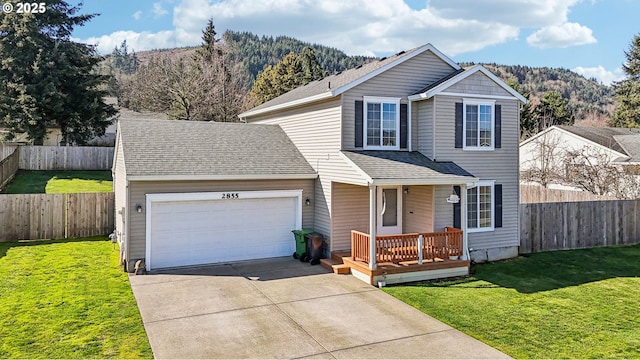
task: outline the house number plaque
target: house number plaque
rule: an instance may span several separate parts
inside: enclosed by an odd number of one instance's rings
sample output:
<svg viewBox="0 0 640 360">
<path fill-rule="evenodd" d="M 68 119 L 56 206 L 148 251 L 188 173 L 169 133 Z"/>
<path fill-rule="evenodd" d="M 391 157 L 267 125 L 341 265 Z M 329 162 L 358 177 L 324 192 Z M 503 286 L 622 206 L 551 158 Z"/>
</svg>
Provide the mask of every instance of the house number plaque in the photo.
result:
<svg viewBox="0 0 640 360">
<path fill-rule="evenodd" d="M 224 193 L 221 195 L 221 199 L 239 199 L 239 193 Z"/>
</svg>

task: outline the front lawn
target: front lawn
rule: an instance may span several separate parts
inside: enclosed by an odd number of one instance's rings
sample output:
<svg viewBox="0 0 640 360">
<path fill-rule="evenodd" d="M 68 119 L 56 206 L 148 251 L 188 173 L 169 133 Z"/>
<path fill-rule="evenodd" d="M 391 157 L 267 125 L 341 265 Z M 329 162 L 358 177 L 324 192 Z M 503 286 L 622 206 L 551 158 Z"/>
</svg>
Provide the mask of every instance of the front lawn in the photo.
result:
<svg viewBox="0 0 640 360">
<path fill-rule="evenodd" d="M 626 246 L 540 253 L 503 262 L 475 265 L 472 277 L 454 281 L 387 287 L 384 291 L 430 315 L 516 358 L 640 358 L 640 245 Z"/>
<path fill-rule="evenodd" d="M 118 251 L 113 249 L 113 244 L 104 237 L 82 238 L 83 239 L 0 243 L 0 358 L 153 358 L 152 353 L 127 276 L 118 265 Z"/>
<path fill-rule="evenodd" d="M 3 192 L 7 194 L 22 194 L 45 193 L 49 194 L 58 193 L 76 193 L 99 192 L 113 192 L 112 185 L 111 171 L 26 171 L 21 170 Z"/>
</svg>

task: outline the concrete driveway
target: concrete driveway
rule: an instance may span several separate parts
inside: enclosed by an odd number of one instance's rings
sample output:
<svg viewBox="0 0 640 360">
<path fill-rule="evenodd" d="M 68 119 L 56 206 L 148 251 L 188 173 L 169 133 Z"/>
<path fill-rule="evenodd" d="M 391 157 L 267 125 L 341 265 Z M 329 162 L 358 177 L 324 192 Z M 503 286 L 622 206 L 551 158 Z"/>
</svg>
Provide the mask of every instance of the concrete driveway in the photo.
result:
<svg viewBox="0 0 640 360">
<path fill-rule="evenodd" d="M 428 316 L 391 296 L 348 275 L 335 275 L 322 268 L 288 258 L 273 259 L 157 272 L 147 275 L 130 276 L 130 280 L 155 357 L 160 359 L 173 358 L 454 358 L 507 358 L 504 354 Z"/>
</svg>

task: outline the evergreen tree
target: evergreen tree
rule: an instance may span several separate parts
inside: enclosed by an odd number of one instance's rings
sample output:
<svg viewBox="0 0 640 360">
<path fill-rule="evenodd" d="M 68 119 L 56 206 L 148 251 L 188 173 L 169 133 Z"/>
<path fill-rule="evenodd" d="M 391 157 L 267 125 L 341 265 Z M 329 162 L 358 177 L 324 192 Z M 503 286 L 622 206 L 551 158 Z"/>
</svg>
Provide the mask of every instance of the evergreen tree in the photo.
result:
<svg viewBox="0 0 640 360">
<path fill-rule="evenodd" d="M 127 75 L 133 74 L 139 68 L 140 62 L 135 53 L 135 51 L 129 52 L 126 40 L 124 40 L 121 44 L 119 48 L 117 45 L 111 55 L 112 64 L 114 68 Z"/>
<path fill-rule="evenodd" d="M 74 42 L 70 38 L 74 26 L 82 26 L 96 15 L 76 15 L 80 7 L 74 7 L 62 0 L 53 0 L 48 2 L 46 12 L 37 14 L 0 12 L 0 81 L 3 85 L 0 89 L 0 122 L 10 130 L 9 138 L 24 132 L 37 144 L 42 144 L 48 127 L 55 126 L 60 127 L 64 142 L 81 144 L 94 137 L 103 135 L 106 128 L 110 124 L 109 118 L 117 113 L 115 109 L 102 101 L 107 91 L 99 89 L 107 80 L 104 76 L 95 74 L 93 70 L 102 59 L 96 52 L 94 47 Z"/>
<path fill-rule="evenodd" d="M 527 103 L 522 105 L 520 112 L 520 134 L 521 138 L 526 138 L 536 133 L 537 129 L 537 124 L 533 113 L 531 100 Z M 518 92 L 524 97 L 528 100 L 530 100 L 530 94 L 523 90 L 516 78 L 510 78 L 507 82 L 508 85 Z"/>
<path fill-rule="evenodd" d="M 574 117 L 569 108 L 568 100 L 562 97 L 560 92 L 553 90 L 545 93 L 539 103 L 534 110 L 534 114 L 538 132 L 539 132 L 553 125 L 572 125 L 574 122 Z"/>
<path fill-rule="evenodd" d="M 616 94 L 617 105 L 611 125 L 617 127 L 640 127 L 640 34 L 636 34 L 631 44 L 628 52 L 625 52 L 627 62 L 623 66 L 623 70 L 627 76 L 627 78 L 614 84 L 614 90 Z"/>
<path fill-rule="evenodd" d="M 314 50 L 309 47 L 305 47 L 301 53 L 297 55 L 291 51 L 285 58 L 274 66 L 268 66 L 256 79 L 250 94 L 251 99 L 258 105 L 277 97 L 300 86 L 308 84 L 309 82 L 323 78 L 326 74 L 317 60 Z"/>
</svg>

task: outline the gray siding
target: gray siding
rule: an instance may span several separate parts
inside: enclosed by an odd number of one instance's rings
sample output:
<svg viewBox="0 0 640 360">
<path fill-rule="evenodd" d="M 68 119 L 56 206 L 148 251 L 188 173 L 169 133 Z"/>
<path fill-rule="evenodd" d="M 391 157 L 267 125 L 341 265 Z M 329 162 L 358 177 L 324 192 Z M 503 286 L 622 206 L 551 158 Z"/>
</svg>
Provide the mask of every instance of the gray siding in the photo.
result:
<svg viewBox="0 0 640 360">
<path fill-rule="evenodd" d="M 369 188 L 366 186 L 359 186 L 334 182 L 332 185 L 332 204 L 333 224 L 331 236 L 332 240 L 331 251 L 344 250 L 351 250 L 350 238 L 351 230 L 361 231 L 367 233 L 369 232 Z"/>
<path fill-rule="evenodd" d="M 125 227 L 126 221 L 126 194 L 127 190 L 126 177 L 126 173 L 123 150 L 121 141 L 117 141 L 116 144 L 114 163 L 112 171 L 113 183 L 113 188 L 115 200 L 115 215 L 114 219 L 116 235 L 117 235 L 119 241 L 123 241 L 127 234 Z"/>
<path fill-rule="evenodd" d="M 417 109 L 417 116 L 416 121 L 418 130 L 416 135 L 418 139 L 415 149 L 431 159 L 433 159 L 433 116 L 433 99 L 417 102 L 412 106 Z"/>
<path fill-rule="evenodd" d="M 344 149 L 354 150 L 354 132 L 355 128 L 354 123 L 355 112 L 354 108 L 356 100 L 362 100 L 363 96 L 373 96 L 401 98 L 403 103 L 407 103 L 408 96 L 416 93 L 420 90 L 454 71 L 452 67 L 430 52 L 427 51 L 357 86 L 343 94 L 342 131 L 342 144 Z"/>
<path fill-rule="evenodd" d="M 434 231 L 443 231 L 446 226 L 453 227 L 453 205 L 445 200 L 448 197 L 453 193 L 453 185 L 440 185 L 438 186 L 434 186 L 434 205 L 435 209 L 434 216 Z"/>
<path fill-rule="evenodd" d="M 433 206 L 433 196 L 434 186 L 409 186 L 402 189 L 408 189 L 408 193 L 403 195 L 404 204 L 403 209 L 403 232 L 407 233 L 418 232 L 432 232 L 434 227 Z"/>
<path fill-rule="evenodd" d="M 331 209 L 332 181 L 337 181 L 355 184 L 366 185 L 366 181 L 340 156 L 341 139 L 340 135 L 341 129 L 341 99 L 333 99 L 305 107 L 254 117 L 249 120 L 253 123 L 279 124 L 314 169 L 318 172 L 319 176 L 315 189 L 315 219 L 312 225 L 314 229 L 328 237 L 331 237 L 331 224 L 332 218 Z"/>
<path fill-rule="evenodd" d="M 255 180 L 251 181 L 165 181 L 129 182 L 129 204 L 128 211 L 130 215 L 129 234 L 129 246 L 128 261 L 146 257 L 146 208 L 140 214 L 135 211 L 136 204 L 146 204 L 146 194 L 165 193 L 198 192 L 241 191 L 268 190 L 282 190 L 303 189 L 303 201 L 308 198 L 314 204 L 314 180 Z M 313 207 L 302 205 L 303 228 L 312 227 L 313 219 Z"/>
<path fill-rule="evenodd" d="M 455 128 L 454 119 L 456 102 L 462 102 L 462 97 L 436 96 L 435 101 L 437 118 L 436 123 L 436 157 L 438 161 L 452 161 L 482 180 L 495 180 L 495 184 L 503 184 L 503 227 L 492 232 L 474 233 L 469 233 L 469 246 L 475 249 L 514 246 L 518 246 L 518 214 L 519 192 L 518 175 L 519 103 L 515 100 L 499 100 L 495 103 L 502 105 L 502 148 L 491 151 L 466 151 L 455 148 Z M 440 214 L 436 216 L 437 221 L 436 225 L 442 225 L 447 217 L 452 220 L 452 216 Z M 436 204 L 438 211 L 450 212 L 451 205 L 440 208 Z M 443 198 L 436 190 L 436 199 Z M 445 197 L 452 193 L 450 187 Z"/>
<path fill-rule="evenodd" d="M 512 96 L 512 95 L 481 72 L 476 72 L 463 80 L 446 89 L 445 92 L 457 93 L 480 94 L 498 96 Z"/>
</svg>

